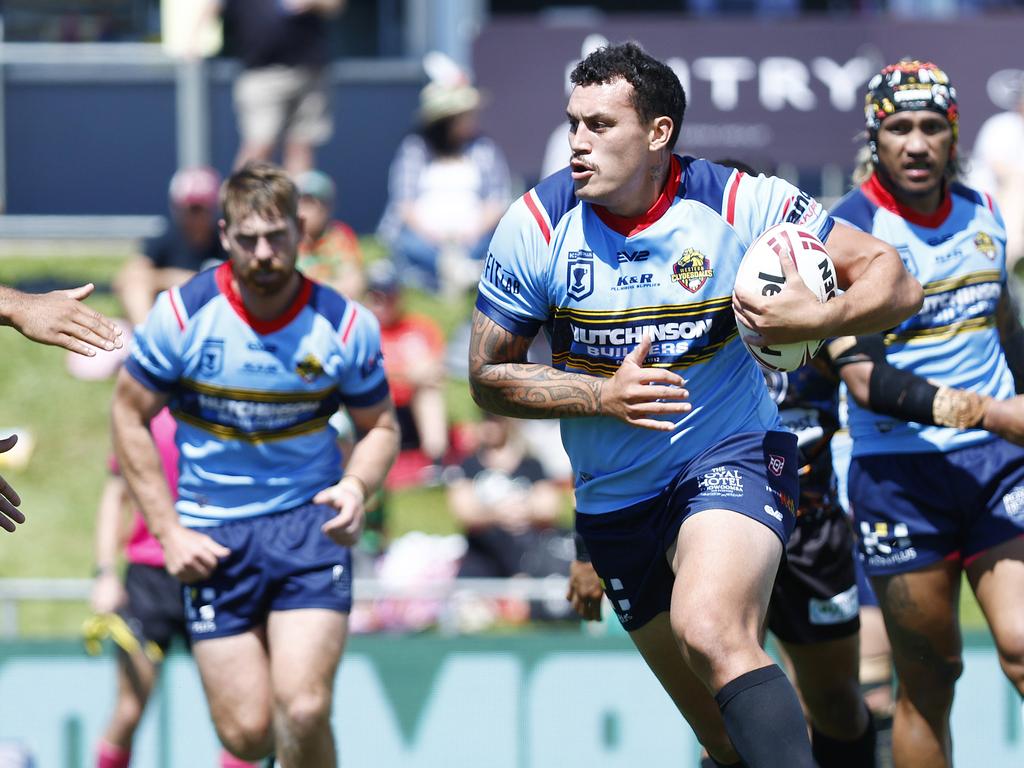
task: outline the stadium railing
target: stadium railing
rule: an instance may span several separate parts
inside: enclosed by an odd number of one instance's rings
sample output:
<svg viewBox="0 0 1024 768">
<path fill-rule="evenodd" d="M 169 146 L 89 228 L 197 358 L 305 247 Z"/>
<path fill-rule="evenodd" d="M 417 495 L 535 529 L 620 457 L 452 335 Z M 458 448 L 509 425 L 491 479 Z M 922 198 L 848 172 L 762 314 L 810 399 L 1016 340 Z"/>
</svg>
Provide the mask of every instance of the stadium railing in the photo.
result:
<svg viewBox="0 0 1024 768">
<path fill-rule="evenodd" d="M 568 580 L 560 575 L 543 578 L 530 578 L 458 579 L 442 583 L 418 583 L 411 585 L 398 585 L 375 579 L 355 578 L 352 590 L 358 601 L 371 601 L 384 599 L 443 600 L 458 594 L 469 594 L 482 597 L 548 601 L 564 600 Z M 93 583 L 91 579 L 73 578 L 0 578 L 0 638 L 13 638 L 19 636 L 19 607 L 21 603 L 36 601 L 79 602 L 88 601 Z"/>
</svg>

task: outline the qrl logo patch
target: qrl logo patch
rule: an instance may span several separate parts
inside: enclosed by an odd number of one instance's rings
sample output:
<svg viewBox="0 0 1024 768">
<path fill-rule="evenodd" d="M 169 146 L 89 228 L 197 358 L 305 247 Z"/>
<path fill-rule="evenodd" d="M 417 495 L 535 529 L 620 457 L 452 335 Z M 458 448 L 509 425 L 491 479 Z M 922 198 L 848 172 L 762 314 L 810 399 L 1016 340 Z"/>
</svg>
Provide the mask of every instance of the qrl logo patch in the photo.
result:
<svg viewBox="0 0 1024 768">
<path fill-rule="evenodd" d="M 567 256 L 567 294 L 569 298 L 580 301 L 590 296 L 594 289 L 594 278 L 593 265 L 594 253 L 586 250 L 570 251 Z"/>
<path fill-rule="evenodd" d="M 782 474 L 785 464 L 785 457 L 773 454 L 769 454 L 768 467 L 772 474 L 778 477 Z"/>
<path fill-rule="evenodd" d="M 673 266 L 672 281 L 677 282 L 690 293 L 695 293 L 703 287 L 709 277 L 713 276 L 714 272 L 710 265 L 710 261 L 698 250 L 688 247 Z"/>
</svg>

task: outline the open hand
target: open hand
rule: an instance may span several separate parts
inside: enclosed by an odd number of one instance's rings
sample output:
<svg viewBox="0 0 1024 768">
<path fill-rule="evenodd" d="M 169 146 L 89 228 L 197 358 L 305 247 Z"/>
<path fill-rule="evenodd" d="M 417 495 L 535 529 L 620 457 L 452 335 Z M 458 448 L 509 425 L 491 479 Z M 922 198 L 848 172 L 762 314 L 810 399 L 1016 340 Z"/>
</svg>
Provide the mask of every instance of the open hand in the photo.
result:
<svg viewBox="0 0 1024 768">
<path fill-rule="evenodd" d="M 29 339 L 42 343 L 61 347 L 86 356 L 95 356 L 97 348 L 108 351 L 123 347 L 122 330 L 110 320 L 81 302 L 95 290 L 92 283 L 74 289 L 53 291 L 41 294 L 15 292 L 9 298 L 11 305 L 9 313 L 11 325 Z"/>
<path fill-rule="evenodd" d="M 683 387 L 685 380 L 677 374 L 663 368 L 644 368 L 643 364 L 651 347 L 651 340 L 645 333 L 639 344 L 627 355 L 614 375 L 603 382 L 600 393 L 601 413 L 613 416 L 629 424 L 659 431 L 672 431 L 676 426 L 675 421 L 652 418 L 661 415 L 685 414 L 691 410 L 691 405 L 686 400 L 690 394 Z"/>
<path fill-rule="evenodd" d="M 4 478 L 0 477 L 0 528 L 10 532 L 14 532 L 16 524 L 24 523 L 26 516 L 17 508 L 21 503 L 20 497 L 13 488 Z M 4 453 L 14 447 L 17 442 L 17 434 L 0 440 L 0 453 Z"/>
</svg>

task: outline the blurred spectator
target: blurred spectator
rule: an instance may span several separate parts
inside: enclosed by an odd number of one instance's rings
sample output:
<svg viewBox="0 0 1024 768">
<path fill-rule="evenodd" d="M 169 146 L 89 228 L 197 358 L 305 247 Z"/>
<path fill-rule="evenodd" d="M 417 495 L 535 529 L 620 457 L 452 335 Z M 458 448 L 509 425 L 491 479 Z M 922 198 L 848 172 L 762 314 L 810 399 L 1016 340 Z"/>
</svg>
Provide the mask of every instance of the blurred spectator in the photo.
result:
<svg viewBox="0 0 1024 768">
<path fill-rule="evenodd" d="M 141 253 L 129 259 L 115 278 L 114 288 L 132 326 L 143 323 L 158 292 L 183 283 L 197 272 L 227 259 L 219 238 L 217 219 L 220 178 L 216 171 L 208 167 L 191 167 L 178 170 L 171 179 L 169 190 L 171 218 L 163 235 L 145 240 Z"/>
<path fill-rule="evenodd" d="M 384 260 L 370 263 L 367 269 L 366 306 L 373 312 L 381 326 L 381 340 L 385 371 L 400 424 L 402 452 L 419 450 L 431 466 L 430 472 L 437 477 L 448 448 L 448 433 L 447 416 L 442 390 L 445 372 L 443 361 L 445 344 L 442 331 L 430 317 L 406 312 L 403 304 L 402 288 L 393 264 Z"/>
<path fill-rule="evenodd" d="M 356 233 L 345 223 L 331 219 L 335 198 L 335 186 L 330 177 L 320 171 L 312 170 L 301 173 L 295 180 L 299 191 L 299 215 L 303 222 L 303 236 L 299 246 L 298 268 L 308 277 L 331 286 L 350 299 L 361 299 L 365 287 L 365 277 L 363 273 L 363 256 Z"/>
<path fill-rule="evenodd" d="M 210 18 L 218 13 L 222 16 L 227 51 L 243 60 L 244 69 L 234 84 L 234 101 L 241 143 L 235 162 L 236 169 L 251 160 L 271 160 L 278 145 L 283 143 L 282 164 L 292 176 L 314 168 L 314 149 L 328 141 L 333 130 L 326 74 L 329 20 L 344 9 L 347 0 L 206 0 L 207 4 L 196 25 L 197 33 Z"/>
<path fill-rule="evenodd" d="M 988 118 L 982 125 L 973 148 L 969 184 L 992 195 L 998 204 L 1005 222 L 1007 238 L 1006 255 L 1007 268 L 1012 272 L 1024 253 L 1024 74 L 1015 82 L 1010 96 L 1016 107 Z"/>
<path fill-rule="evenodd" d="M 482 96 L 453 61 L 435 52 L 425 57 L 424 64 L 431 79 L 420 93 L 419 128 L 402 140 L 389 171 L 389 200 L 378 230 L 400 268 L 404 282 L 451 295 L 458 294 L 477 282 L 491 234 L 511 198 L 509 172 L 505 155 L 492 140 L 479 134 L 478 114 Z"/>
<path fill-rule="evenodd" d="M 448 487 L 448 502 L 466 537 L 468 547 L 458 572 L 459 578 L 505 578 L 517 576 L 543 577 L 554 574 L 567 576 L 575 552 L 571 534 L 557 525 L 563 498 L 557 486 L 547 477 L 540 462 L 529 454 L 515 419 L 483 412 L 483 420 L 478 427 L 478 444 L 474 454 L 462 463 L 460 477 L 451 481 Z M 534 618 L 553 618 L 552 612 L 542 606 L 534 606 L 531 612 Z M 565 615 L 567 606 L 559 600 L 555 616 Z"/>
</svg>

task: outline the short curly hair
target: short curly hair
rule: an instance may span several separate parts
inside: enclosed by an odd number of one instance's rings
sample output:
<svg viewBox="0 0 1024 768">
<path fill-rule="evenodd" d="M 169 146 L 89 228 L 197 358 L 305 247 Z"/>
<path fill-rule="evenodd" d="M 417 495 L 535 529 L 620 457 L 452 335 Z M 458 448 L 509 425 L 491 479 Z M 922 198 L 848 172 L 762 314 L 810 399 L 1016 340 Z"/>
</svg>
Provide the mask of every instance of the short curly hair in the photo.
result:
<svg viewBox="0 0 1024 768">
<path fill-rule="evenodd" d="M 681 128 L 686 107 L 686 97 L 679 79 L 669 66 L 649 55 L 636 42 L 627 42 L 622 44 L 606 46 L 594 51 L 576 65 L 570 75 L 570 81 L 575 85 L 592 85 L 609 83 L 620 78 L 633 85 L 632 104 L 642 122 L 647 122 L 661 116 L 669 116 L 673 122 L 673 130 L 670 139 L 670 147 L 674 147 Z"/>
</svg>

